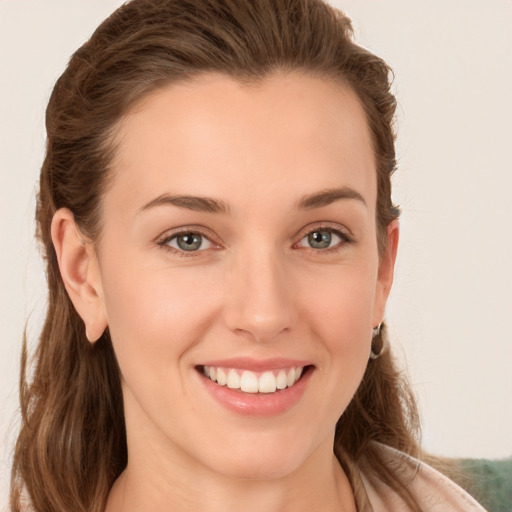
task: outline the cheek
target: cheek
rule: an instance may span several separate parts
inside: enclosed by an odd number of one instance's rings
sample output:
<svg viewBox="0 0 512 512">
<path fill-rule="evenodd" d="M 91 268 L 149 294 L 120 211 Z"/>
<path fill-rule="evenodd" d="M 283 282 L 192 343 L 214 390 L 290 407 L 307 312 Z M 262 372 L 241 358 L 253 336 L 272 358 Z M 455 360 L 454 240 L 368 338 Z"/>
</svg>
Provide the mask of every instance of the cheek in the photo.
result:
<svg viewBox="0 0 512 512">
<path fill-rule="evenodd" d="M 376 271 L 373 266 L 361 264 L 357 266 L 335 268 L 319 277 L 318 275 L 303 281 L 302 306 L 302 313 L 308 317 L 310 325 L 314 328 L 319 339 L 323 340 L 333 352 L 360 350 L 360 344 L 358 340 L 367 339 L 371 328 L 376 286 Z"/>
<path fill-rule="evenodd" d="M 104 273 L 108 277 L 104 283 L 104 289 L 109 328 L 120 367 L 124 376 L 142 374 L 144 367 L 150 370 L 156 380 L 163 376 L 158 372 L 177 365 L 185 352 L 196 343 L 215 314 L 216 297 L 207 281 L 198 273 L 171 271 L 167 268 L 151 268 L 140 265 L 133 265 L 129 268 L 120 268 L 114 264 Z"/>
<path fill-rule="evenodd" d="M 319 351 L 323 351 L 326 357 L 322 361 L 319 371 L 327 376 L 324 396 L 330 398 L 322 405 L 325 407 L 324 414 L 330 417 L 334 423 L 343 412 L 354 395 L 367 367 L 371 341 L 372 317 L 375 292 L 376 271 L 364 266 L 351 268 L 341 269 L 329 276 L 324 276 L 323 287 L 315 286 L 316 293 L 310 293 L 304 304 L 303 317 L 308 319 L 309 328 L 313 329 L 312 336 L 318 347 Z M 322 283 L 317 279 L 317 285 Z"/>
</svg>

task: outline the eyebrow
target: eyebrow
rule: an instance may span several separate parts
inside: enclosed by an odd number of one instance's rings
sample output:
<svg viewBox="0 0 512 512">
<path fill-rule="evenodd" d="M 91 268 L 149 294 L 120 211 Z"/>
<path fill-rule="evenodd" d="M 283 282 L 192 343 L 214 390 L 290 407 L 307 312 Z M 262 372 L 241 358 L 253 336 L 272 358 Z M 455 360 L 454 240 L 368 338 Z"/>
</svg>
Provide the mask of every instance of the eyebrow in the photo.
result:
<svg viewBox="0 0 512 512">
<path fill-rule="evenodd" d="M 298 209 L 312 209 L 327 206 L 339 200 L 346 199 L 354 199 L 362 202 L 366 207 L 366 201 L 360 193 L 354 189 L 349 187 L 341 187 L 343 188 L 328 189 L 305 196 L 297 202 Z"/>
<path fill-rule="evenodd" d="M 222 201 L 212 198 L 182 195 L 174 195 L 162 194 L 145 205 L 139 210 L 139 213 L 162 205 L 171 205 L 195 211 L 209 213 L 227 213 L 229 210 L 228 206 Z"/>
<path fill-rule="evenodd" d="M 163 194 L 149 202 L 139 209 L 138 213 L 164 205 L 171 205 L 195 211 L 207 213 L 224 214 L 229 213 L 229 208 L 227 204 L 220 200 L 212 198 L 184 195 L 175 195 Z M 327 206 L 339 200 L 348 199 L 355 199 L 361 202 L 366 206 L 366 202 L 362 195 L 354 189 L 346 186 L 341 188 L 329 189 L 317 192 L 303 197 L 296 203 L 299 210 L 303 209 L 308 210 Z"/>
</svg>

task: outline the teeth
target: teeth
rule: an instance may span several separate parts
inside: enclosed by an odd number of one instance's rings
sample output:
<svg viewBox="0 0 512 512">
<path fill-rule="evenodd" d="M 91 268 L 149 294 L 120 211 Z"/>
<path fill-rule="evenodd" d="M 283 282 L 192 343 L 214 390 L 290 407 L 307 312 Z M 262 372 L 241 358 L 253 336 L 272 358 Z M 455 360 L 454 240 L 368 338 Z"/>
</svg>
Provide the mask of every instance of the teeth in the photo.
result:
<svg viewBox="0 0 512 512">
<path fill-rule="evenodd" d="M 243 371 L 240 381 L 240 389 L 245 392 L 252 393 L 258 393 L 258 379 L 256 375 L 252 372 L 248 371 Z"/>
<path fill-rule="evenodd" d="M 272 393 L 276 391 L 276 378 L 271 371 L 268 371 L 263 373 L 259 380 L 258 387 L 259 392 L 264 393 Z"/>
<path fill-rule="evenodd" d="M 217 383 L 223 386 L 227 384 L 227 377 L 226 373 L 223 369 L 219 368 L 218 367 L 216 374 Z M 211 379 L 214 381 L 215 381 L 215 379 Z"/>
<path fill-rule="evenodd" d="M 288 371 L 287 376 L 287 385 L 288 387 L 292 385 L 295 381 L 295 370 L 296 369 L 292 368 Z"/>
<path fill-rule="evenodd" d="M 202 371 L 206 377 L 222 386 L 226 384 L 228 388 L 240 390 L 247 393 L 273 393 L 277 390 L 281 390 L 294 385 L 303 373 L 303 367 L 284 369 L 277 371 L 266 371 L 260 374 L 247 370 L 241 370 L 204 366 Z"/>
<path fill-rule="evenodd" d="M 239 389 L 240 387 L 240 377 L 238 373 L 233 369 L 230 369 L 227 376 L 227 387 L 233 389 Z"/>
<path fill-rule="evenodd" d="M 287 376 L 285 371 L 284 370 L 280 370 L 277 376 L 276 383 L 277 390 L 278 389 L 283 389 L 287 387 Z"/>
</svg>

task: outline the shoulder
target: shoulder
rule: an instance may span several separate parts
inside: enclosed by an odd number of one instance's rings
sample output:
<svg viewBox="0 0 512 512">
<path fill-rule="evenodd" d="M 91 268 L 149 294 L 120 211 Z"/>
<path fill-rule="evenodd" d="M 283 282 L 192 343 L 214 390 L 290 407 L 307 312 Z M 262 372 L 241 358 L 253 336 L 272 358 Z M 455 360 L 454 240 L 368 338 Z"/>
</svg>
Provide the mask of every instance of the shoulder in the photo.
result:
<svg viewBox="0 0 512 512">
<path fill-rule="evenodd" d="M 465 491 L 443 474 L 426 464 L 404 453 L 384 445 L 378 444 L 379 450 L 389 466 L 400 468 L 402 480 L 418 503 L 422 504 L 424 510 L 431 512 L 486 512 L 483 507 Z M 370 504 L 369 510 L 373 512 L 412 512 L 409 506 L 401 499 L 399 495 L 383 482 L 376 477 L 365 465 L 364 460 L 360 467 L 361 478 Z"/>
</svg>

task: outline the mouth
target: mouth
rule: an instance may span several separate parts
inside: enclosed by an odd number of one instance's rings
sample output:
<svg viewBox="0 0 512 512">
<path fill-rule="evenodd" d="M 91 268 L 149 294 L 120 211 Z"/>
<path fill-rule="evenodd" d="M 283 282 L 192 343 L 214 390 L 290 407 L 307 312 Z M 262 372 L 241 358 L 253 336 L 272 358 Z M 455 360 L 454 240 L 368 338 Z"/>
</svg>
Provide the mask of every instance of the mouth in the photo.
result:
<svg viewBox="0 0 512 512">
<path fill-rule="evenodd" d="M 289 388 L 293 388 L 305 375 L 312 371 L 313 365 L 298 366 L 262 371 L 258 372 L 245 369 L 222 367 L 218 366 L 200 365 L 195 369 L 208 379 L 219 386 L 225 386 L 230 389 L 241 393 L 270 395 L 281 392 Z"/>
</svg>

